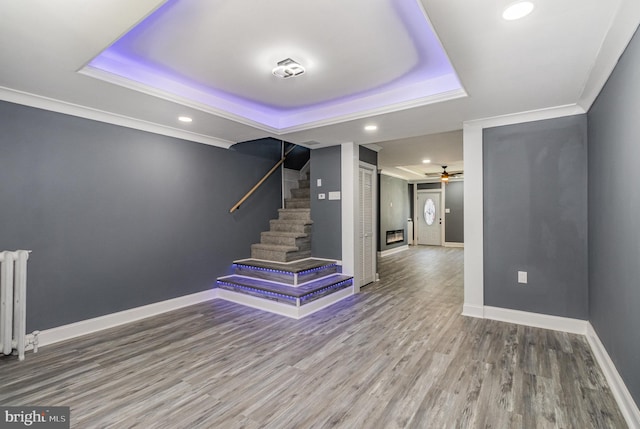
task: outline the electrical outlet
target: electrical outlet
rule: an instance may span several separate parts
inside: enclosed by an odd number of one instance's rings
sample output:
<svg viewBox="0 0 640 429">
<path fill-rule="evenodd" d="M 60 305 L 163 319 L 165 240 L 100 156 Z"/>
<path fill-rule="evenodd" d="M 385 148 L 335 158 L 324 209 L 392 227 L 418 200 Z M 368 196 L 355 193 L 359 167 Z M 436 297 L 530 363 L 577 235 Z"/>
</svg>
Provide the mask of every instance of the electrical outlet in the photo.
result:
<svg viewBox="0 0 640 429">
<path fill-rule="evenodd" d="M 525 271 L 518 271 L 518 283 L 527 284 L 527 272 Z"/>
<path fill-rule="evenodd" d="M 319 193 L 318 195 L 318 199 L 320 200 L 324 200 L 326 197 L 325 193 Z"/>
</svg>

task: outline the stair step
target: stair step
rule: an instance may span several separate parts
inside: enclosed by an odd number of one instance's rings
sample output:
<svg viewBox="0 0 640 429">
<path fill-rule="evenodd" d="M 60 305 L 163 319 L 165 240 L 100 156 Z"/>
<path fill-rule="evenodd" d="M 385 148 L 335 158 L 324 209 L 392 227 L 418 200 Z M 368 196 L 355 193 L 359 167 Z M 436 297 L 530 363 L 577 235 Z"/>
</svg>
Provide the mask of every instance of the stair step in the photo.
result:
<svg viewBox="0 0 640 429">
<path fill-rule="evenodd" d="M 294 219 L 301 220 L 311 220 L 310 208 L 287 208 L 285 209 L 278 209 L 279 216 L 278 220 L 290 220 Z"/>
<path fill-rule="evenodd" d="M 259 243 L 258 243 L 256 244 L 252 244 L 251 247 L 252 251 L 255 250 L 259 250 L 275 252 L 295 252 L 299 250 L 297 246 L 283 245 Z"/>
<path fill-rule="evenodd" d="M 295 189 L 290 189 L 292 198 L 300 199 L 304 198 L 309 199 L 310 197 L 310 188 L 299 188 Z"/>
<path fill-rule="evenodd" d="M 336 261 L 312 258 L 308 258 L 287 263 L 250 259 L 242 260 L 234 262 L 234 273 L 240 275 L 247 277 L 252 277 L 279 282 L 295 286 L 332 274 L 340 272 L 340 268 Z"/>
<path fill-rule="evenodd" d="M 260 259 L 269 261 L 284 262 L 288 262 L 297 260 L 307 258 L 311 256 L 311 250 L 307 250 L 285 251 L 272 249 L 272 250 L 257 248 L 252 248 L 251 253 L 251 257 L 256 259 Z"/>
<path fill-rule="evenodd" d="M 298 188 L 302 189 L 303 188 L 310 188 L 310 179 L 301 179 L 299 180 L 298 181 Z"/>
<path fill-rule="evenodd" d="M 304 208 L 310 208 L 310 199 L 308 198 L 287 198 L 289 199 L 285 199 L 285 208 L 289 209 Z"/>
<path fill-rule="evenodd" d="M 300 250 L 310 250 L 311 246 L 311 238 L 310 234 L 300 233 L 295 232 L 267 231 L 261 233 L 261 244 L 296 246 Z"/>
<path fill-rule="evenodd" d="M 311 226 L 314 222 L 310 220 L 279 220 L 270 220 L 270 231 L 290 232 L 307 233 L 311 233 Z"/>
<path fill-rule="evenodd" d="M 340 274 L 333 274 L 296 287 L 255 278 L 234 275 L 218 278 L 217 283 L 218 287 L 236 292 L 244 293 L 266 299 L 273 300 L 293 305 L 303 305 L 321 297 L 345 288 L 352 285 L 352 277 Z"/>
</svg>

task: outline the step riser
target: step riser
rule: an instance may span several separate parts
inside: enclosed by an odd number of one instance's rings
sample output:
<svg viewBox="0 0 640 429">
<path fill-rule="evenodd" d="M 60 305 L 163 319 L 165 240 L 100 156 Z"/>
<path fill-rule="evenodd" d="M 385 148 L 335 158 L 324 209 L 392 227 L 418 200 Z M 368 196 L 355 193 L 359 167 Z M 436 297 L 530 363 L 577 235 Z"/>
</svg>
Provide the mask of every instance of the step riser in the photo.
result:
<svg viewBox="0 0 640 429">
<path fill-rule="evenodd" d="M 288 262 L 300 259 L 307 258 L 311 256 L 311 250 L 304 251 L 290 252 L 283 252 L 266 250 L 258 249 L 252 249 L 251 254 L 251 258 L 255 259 L 259 259 L 280 262 Z"/>
<path fill-rule="evenodd" d="M 219 288 L 250 294 L 254 296 L 261 296 L 267 299 L 290 303 L 299 306 L 352 285 L 352 278 L 348 276 L 338 275 L 332 275 L 300 287 L 279 283 L 267 282 L 261 279 L 232 276 L 223 277 L 218 279 L 217 284 Z"/>
<path fill-rule="evenodd" d="M 238 293 L 249 295 L 271 301 L 276 301 L 294 306 L 307 304 L 321 298 L 332 294 L 344 289 L 352 286 L 353 282 L 344 282 L 344 283 L 320 292 L 311 297 L 305 299 L 297 300 L 293 298 L 281 296 L 275 296 L 262 291 L 243 287 L 238 285 L 233 285 L 221 283 L 217 283 L 219 288 L 232 291 Z"/>
<path fill-rule="evenodd" d="M 295 211 L 291 211 L 286 209 L 279 211 L 278 220 L 311 220 L 310 210 L 306 212 Z"/>
<path fill-rule="evenodd" d="M 308 179 L 300 179 L 302 180 L 298 180 L 298 188 L 301 189 L 306 188 L 310 188 L 310 180 Z"/>
<path fill-rule="evenodd" d="M 296 189 L 291 189 L 291 196 L 294 198 L 310 198 L 310 188 L 300 188 Z"/>
<path fill-rule="evenodd" d="M 311 233 L 311 225 L 298 224 L 294 223 L 285 223 L 274 221 L 270 221 L 270 231 L 288 232 L 307 233 L 307 234 Z"/>
<path fill-rule="evenodd" d="M 299 238 L 282 236 L 266 235 L 264 233 L 261 237 L 261 243 L 265 244 L 295 246 L 299 248 L 299 250 L 310 250 L 311 246 L 311 239 L 308 235 L 308 237 Z"/>
<path fill-rule="evenodd" d="M 298 274 L 296 283 L 296 277 L 291 273 L 284 273 L 271 270 L 261 270 L 249 268 L 241 265 L 236 265 L 234 268 L 234 274 L 266 280 L 277 282 L 290 285 L 298 285 L 334 274 L 341 272 L 340 267 L 334 264 L 335 265 L 330 265 Z"/>
<path fill-rule="evenodd" d="M 293 209 L 300 208 L 309 208 L 310 210 L 310 200 L 301 200 L 293 201 L 285 199 L 285 208 Z"/>
</svg>

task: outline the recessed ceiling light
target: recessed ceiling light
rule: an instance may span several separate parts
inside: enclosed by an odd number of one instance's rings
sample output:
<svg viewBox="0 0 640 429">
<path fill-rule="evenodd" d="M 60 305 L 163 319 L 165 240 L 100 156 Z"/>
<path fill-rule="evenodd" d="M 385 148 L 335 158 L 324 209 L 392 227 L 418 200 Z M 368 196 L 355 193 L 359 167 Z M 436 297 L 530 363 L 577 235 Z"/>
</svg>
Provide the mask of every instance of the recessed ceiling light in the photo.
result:
<svg viewBox="0 0 640 429">
<path fill-rule="evenodd" d="M 367 131 L 376 131 L 378 129 L 377 125 L 367 125 L 363 128 Z"/>
<path fill-rule="evenodd" d="M 305 73 L 305 68 L 301 65 L 295 61 L 290 58 L 288 58 L 278 62 L 276 67 L 272 70 L 272 74 L 276 76 L 284 79 L 301 75 L 301 74 Z"/>
<path fill-rule="evenodd" d="M 187 116 L 180 116 L 179 115 L 178 120 L 185 123 L 189 123 L 192 122 L 192 118 Z"/>
<path fill-rule="evenodd" d="M 529 1 L 518 1 L 507 6 L 503 12 L 502 17 L 506 20 L 516 20 L 524 17 L 531 13 L 534 8 L 534 4 Z"/>
<path fill-rule="evenodd" d="M 432 162 L 431 161 L 430 159 L 423 159 L 422 162 L 423 163 L 427 164 Z"/>
</svg>

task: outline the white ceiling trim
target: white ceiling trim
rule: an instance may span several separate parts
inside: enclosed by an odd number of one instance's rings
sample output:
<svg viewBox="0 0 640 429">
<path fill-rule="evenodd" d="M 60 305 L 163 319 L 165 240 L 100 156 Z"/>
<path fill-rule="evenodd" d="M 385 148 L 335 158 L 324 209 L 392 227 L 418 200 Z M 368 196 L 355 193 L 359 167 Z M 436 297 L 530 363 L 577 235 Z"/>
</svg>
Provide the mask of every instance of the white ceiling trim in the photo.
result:
<svg viewBox="0 0 640 429">
<path fill-rule="evenodd" d="M 586 111 L 588 111 L 607 82 L 617 63 L 637 29 L 640 18 L 640 2 L 623 2 L 614 17 L 607 33 L 602 43 L 581 93 L 578 103 Z"/>
<path fill-rule="evenodd" d="M 566 105 L 516 113 L 486 118 L 477 119 L 463 122 L 463 126 L 478 126 L 483 128 L 487 128 L 535 121 L 582 114 L 586 113 L 585 109 L 577 104 Z"/>
<path fill-rule="evenodd" d="M 181 139 L 223 148 L 227 149 L 236 142 L 216 138 L 146 121 L 71 103 L 20 91 L 4 87 L 0 87 L 0 100 L 69 115 L 139 130 Z"/>
</svg>

